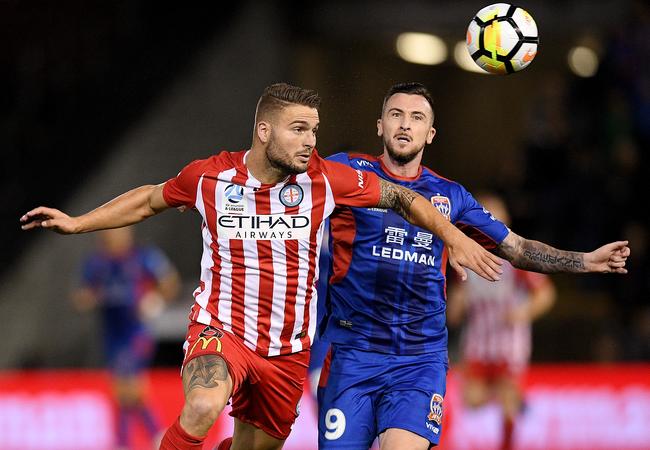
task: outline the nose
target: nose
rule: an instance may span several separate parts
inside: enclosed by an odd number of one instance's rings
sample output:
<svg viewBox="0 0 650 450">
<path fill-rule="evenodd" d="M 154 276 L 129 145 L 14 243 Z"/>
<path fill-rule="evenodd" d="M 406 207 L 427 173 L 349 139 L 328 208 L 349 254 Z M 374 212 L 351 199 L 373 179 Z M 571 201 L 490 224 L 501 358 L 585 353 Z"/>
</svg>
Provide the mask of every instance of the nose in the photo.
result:
<svg viewBox="0 0 650 450">
<path fill-rule="evenodd" d="M 409 130 L 410 130 L 410 119 L 406 117 L 403 117 L 401 122 L 400 125 L 400 129 L 404 131 Z"/>
<path fill-rule="evenodd" d="M 313 132 L 308 132 L 305 139 L 304 146 L 310 150 L 314 148 L 316 144 L 316 134 Z"/>
</svg>

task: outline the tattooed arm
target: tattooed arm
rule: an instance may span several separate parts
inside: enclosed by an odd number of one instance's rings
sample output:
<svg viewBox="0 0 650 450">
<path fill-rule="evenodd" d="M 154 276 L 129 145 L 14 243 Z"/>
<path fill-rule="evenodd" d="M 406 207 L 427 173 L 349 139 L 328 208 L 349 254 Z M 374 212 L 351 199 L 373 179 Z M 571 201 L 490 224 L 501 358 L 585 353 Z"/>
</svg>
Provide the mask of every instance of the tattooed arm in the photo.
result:
<svg viewBox="0 0 650 450">
<path fill-rule="evenodd" d="M 504 240 L 497 248 L 497 254 L 507 260 L 515 267 L 526 270 L 544 273 L 568 272 L 575 273 L 593 272 L 606 273 L 628 273 L 625 268 L 626 260 L 630 253 L 630 249 L 627 245 L 629 241 L 619 241 L 607 244 L 591 252 L 587 253 L 560 250 L 539 241 L 529 240 L 510 232 Z"/>
<path fill-rule="evenodd" d="M 377 207 L 384 208 L 391 208 L 409 222 L 415 225 L 430 231 L 439 237 L 446 244 L 449 254 L 449 261 L 451 265 L 460 275 L 461 279 L 465 280 L 467 275 L 462 267 L 469 268 L 487 280 L 494 281 L 499 279 L 501 261 L 465 235 L 447 220 L 431 203 L 418 194 L 408 189 L 385 180 L 380 179 L 381 196 Z"/>
</svg>

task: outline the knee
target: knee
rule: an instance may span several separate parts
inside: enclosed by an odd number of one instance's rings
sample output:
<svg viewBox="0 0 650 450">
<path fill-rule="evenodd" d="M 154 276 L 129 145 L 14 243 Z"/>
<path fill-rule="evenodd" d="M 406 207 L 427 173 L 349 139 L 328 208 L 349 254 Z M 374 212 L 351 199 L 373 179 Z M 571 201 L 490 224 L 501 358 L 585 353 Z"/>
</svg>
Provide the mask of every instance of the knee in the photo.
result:
<svg viewBox="0 0 650 450">
<path fill-rule="evenodd" d="M 186 419 L 191 422 L 197 423 L 206 423 L 213 424 L 225 407 L 227 401 L 215 395 L 210 395 L 210 393 L 195 391 L 189 394 L 186 399 L 184 409 Z"/>
</svg>

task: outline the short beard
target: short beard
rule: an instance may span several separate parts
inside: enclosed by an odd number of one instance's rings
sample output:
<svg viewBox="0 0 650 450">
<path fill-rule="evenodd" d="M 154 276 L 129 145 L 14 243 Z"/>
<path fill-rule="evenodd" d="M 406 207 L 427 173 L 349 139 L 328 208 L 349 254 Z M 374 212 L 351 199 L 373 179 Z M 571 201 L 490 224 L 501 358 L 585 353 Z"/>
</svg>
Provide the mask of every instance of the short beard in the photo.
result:
<svg viewBox="0 0 650 450">
<path fill-rule="evenodd" d="M 385 142 L 384 144 L 388 154 L 391 159 L 400 165 L 405 165 L 413 161 L 420 152 L 420 150 L 416 151 L 406 154 L 397 153 L 394 149 L 390 144 Z"/>
<path fill-rule="evenodd" d="M 279 172 L 285 175 L 296 175 L 307 171 L 290 163 L 286 154 L 282 152 L 280 148 L 275 141 L 272 134 L 271 134 L 266 152 L 267 158 L 272 167 Z"/>
</svg>

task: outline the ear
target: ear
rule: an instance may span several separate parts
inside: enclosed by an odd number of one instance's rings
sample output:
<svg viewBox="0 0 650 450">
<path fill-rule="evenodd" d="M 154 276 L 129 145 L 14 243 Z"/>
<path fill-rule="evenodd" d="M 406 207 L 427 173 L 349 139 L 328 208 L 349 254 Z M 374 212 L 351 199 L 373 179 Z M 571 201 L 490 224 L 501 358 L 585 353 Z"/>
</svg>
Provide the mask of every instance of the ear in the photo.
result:
<svg viewBox="0 0 650 450">
<path fill-rule="evenodd" d="M 383 120 L 379 119 L 377 121 L 377 135 L 380 137 L 384 136 L 383 135 L 383 130 L 382 121 Z"/>
<path fill-rule="evenodd" d="M 436 129 L 432 127 L 431 127 L 427 135 L 427 141 L 426 139 L 427 144 L 431 144 L 431 143 L 433 139 L 436 134 Z"/>
<path fill-rule="evenodd" d="M 256 133 L 258 138 L 261 142 L 265 144 L 269 141 L 271 133 L 271 125 L 269 122 L 261 121 L 256 124 Z"/>
</svg>

